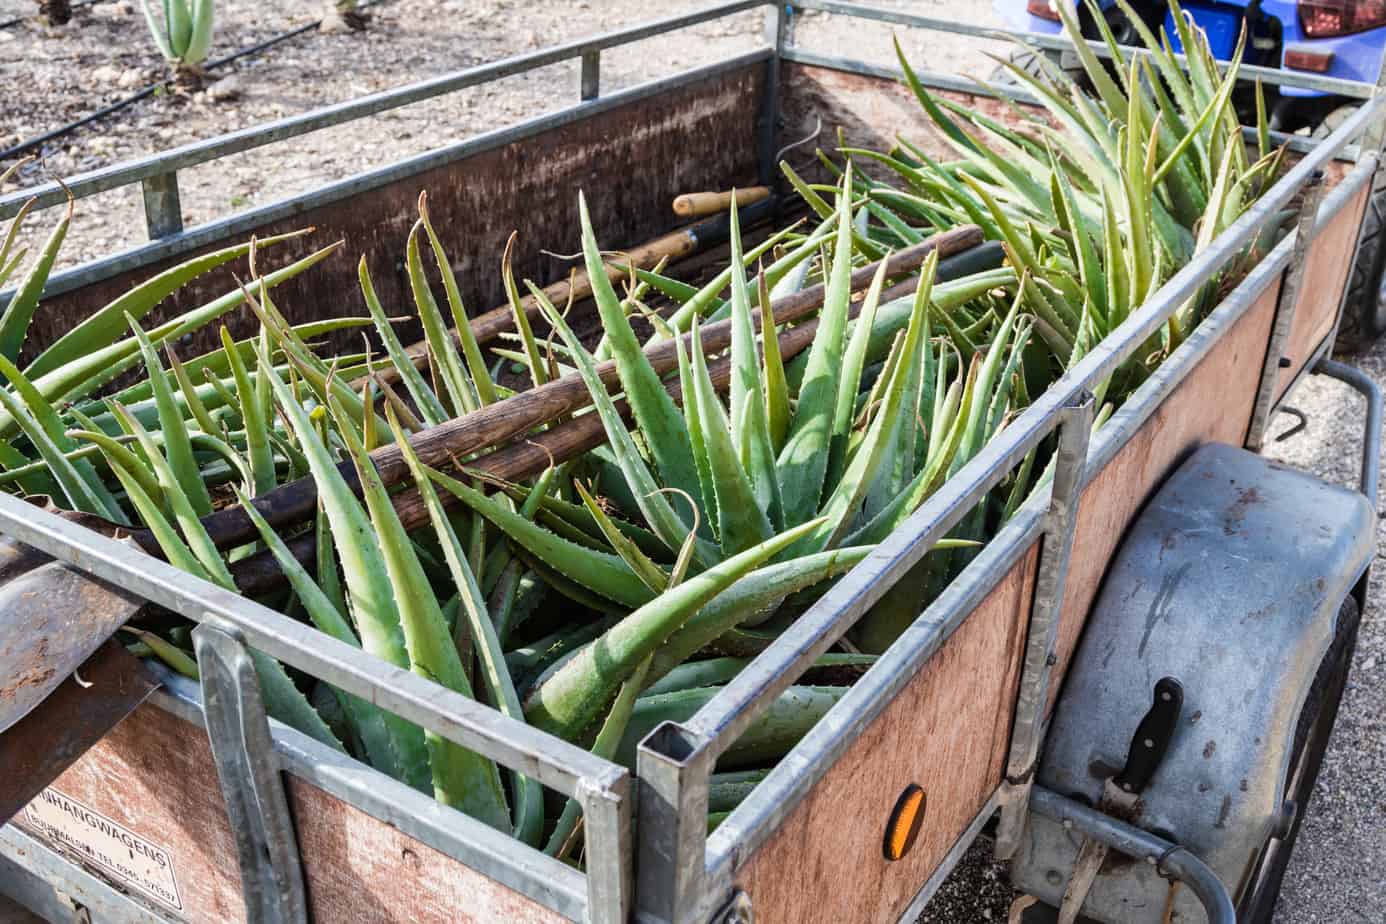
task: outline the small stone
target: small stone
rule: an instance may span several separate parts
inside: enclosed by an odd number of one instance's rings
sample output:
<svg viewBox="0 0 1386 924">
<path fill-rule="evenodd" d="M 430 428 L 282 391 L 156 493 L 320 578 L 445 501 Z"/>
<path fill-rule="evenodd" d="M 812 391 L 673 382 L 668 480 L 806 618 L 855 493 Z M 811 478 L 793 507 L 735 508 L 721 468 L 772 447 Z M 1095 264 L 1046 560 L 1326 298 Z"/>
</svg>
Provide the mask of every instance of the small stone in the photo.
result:
<svg viewBox="0 0 1386 924">
<path fill-rule="evenodd" d="M 104 65 L 91 70 L 87 76 L 90 83 L 103 87 L 118 83 L 122 70 L 112 65 Z"/>
<path fill-rule="evenodd" d="M 132 89 L 144 85 L 147 81 L 145 73 L 139 69 L 135 68 L 127 68 L 120 72 L 117 83 L 121 88 Z"/>
<path fill-rule="evenodd" d="M 205 90 L 205 94 L 208 99 L 215 102 L 228 102 L 238 99 L 244 91 L 244 84 L 239 75 L 232 75 L 220 79 L 208 85 Z"/>
</svg>

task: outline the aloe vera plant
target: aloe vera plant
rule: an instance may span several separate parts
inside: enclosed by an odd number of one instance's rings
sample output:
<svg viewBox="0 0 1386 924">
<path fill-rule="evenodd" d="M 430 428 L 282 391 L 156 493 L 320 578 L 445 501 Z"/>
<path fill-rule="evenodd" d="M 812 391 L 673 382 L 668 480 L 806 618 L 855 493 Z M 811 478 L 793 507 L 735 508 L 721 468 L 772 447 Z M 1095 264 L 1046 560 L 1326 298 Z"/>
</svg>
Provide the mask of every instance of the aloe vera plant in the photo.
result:
<svg viewBox="0 0 1386 924">
<path fill-rule="evenodd" d="M 141 0 L 141 5 L 151 34 L 161 54 L 178 71 L 198 72 L 210 51 L 214 25 L 215 0 L 163 0 L 161 12 L 156 13 L 151 0 Z"/>
</svg>

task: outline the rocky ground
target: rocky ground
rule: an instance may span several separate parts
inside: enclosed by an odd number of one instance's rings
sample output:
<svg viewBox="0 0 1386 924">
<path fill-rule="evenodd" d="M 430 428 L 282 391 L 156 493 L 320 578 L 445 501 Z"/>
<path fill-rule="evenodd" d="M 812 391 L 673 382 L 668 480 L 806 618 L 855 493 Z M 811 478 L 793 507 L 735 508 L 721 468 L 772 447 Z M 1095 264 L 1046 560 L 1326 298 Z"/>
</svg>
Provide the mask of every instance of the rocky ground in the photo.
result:
<svg viewBox="0 0 1386 924">
<path fill-rule="evenodd" d="M 114 116 L 51 142 L 10 188 L 63 177 L 253 124 L 700 5 L 692 0 L 553 0 L 541 5 L 509 0 L 392 0 L 372 7 L 366 31 L 325 34 L 314 31 L 212 72 L 214 79 L 201 93 L 172 88 L 144 100 Z M 1386 802 L 1379 785 L 1386 770 L 1386 625 L 1378 577 L 1363 622 L 1357 656 L 1330 751 L 1286 884 L 1278 919 L 1292 924 L 1386 920 Z M 576 66 L 565 63 L 227 159 L 180 175 L 185 221 L 189 226 L 265 203 L 563 105 L 576 95 Z M 115 101 L 168 74 L 148 35 L 137 0 L 105 0 L 78 8 L 71 25 L 52 29 L 30 19 L 0 29 L 0 150 Z M 605 54 L 602 76 L 606 88 L 627 86 L 746 50 L 760 40 L 760 14 L 752 12 Z M 1311 418 L 1308 430 L 1270 450 L 1274 455 L 1340 482 L 1354 480 L 1360 401 L 1337 383 L 1309 380 L 1291 398 Z M 137 189 L 125 189 L 82 200 L 61 263 L 68 266 L 132 246 L 143 240 L 143 217 Z M 970 852 L 920 922 L 1003 921 L 1012 895 L 983 843 Z M 220 0 L 213 60 L 318 18 L 322 5 L 316 1 L 273 4 Z M 798 40 L 818 50 L 884 62 L 890 59 L 890 28 L 855 24 L 847 32 L 840 17 L 810 15 L 799 25 Z M 1004 52 L 1005 45 L 902 31 L 906 50 L 929 69 L 984 77 L 993 67 L 981 51 Z M 996 22 L 986 0 L 872 0 L 944 18 Z M 0 22 L 33 13 L 33 0 L 0 0 Z M 1386 384 L 1386 345 L 1360 360 L 1377 381 Z"/>
</svg>

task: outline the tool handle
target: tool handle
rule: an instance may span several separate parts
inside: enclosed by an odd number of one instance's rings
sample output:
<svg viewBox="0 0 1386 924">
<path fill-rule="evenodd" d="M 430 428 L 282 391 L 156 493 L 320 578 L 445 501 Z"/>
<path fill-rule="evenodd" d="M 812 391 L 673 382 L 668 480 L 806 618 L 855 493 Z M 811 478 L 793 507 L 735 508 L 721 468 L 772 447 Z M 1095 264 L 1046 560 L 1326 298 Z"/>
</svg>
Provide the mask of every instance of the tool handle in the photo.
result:
<svg viewBox="0 0 1386 924">
<path fill-rule="evenodd" d="M 1153 704 L 1138 726 L 1130 747 L 1124 769 L 1113 779 L 1113 783 L 1126 793 L 1139 793 L 1145 788 L 1165 755 L 1176 728 L 1183 704 L 1183 691 L 1178 679 L 1166 676 L 1155 684 Z"/>
<path fill-rule="evenodd" d="M 701 192 L 687 193 L 677 196 L 673 201 L 673 210 L 678 216 L 690 218 L 707 216 L 729 210 L 733 195 L 733 190 L 724 192 Z M 741 208 L 769 197 L 770 191 L 768 187 L 757 186 L 734 190 L 737 207 Z"/>
</svg>

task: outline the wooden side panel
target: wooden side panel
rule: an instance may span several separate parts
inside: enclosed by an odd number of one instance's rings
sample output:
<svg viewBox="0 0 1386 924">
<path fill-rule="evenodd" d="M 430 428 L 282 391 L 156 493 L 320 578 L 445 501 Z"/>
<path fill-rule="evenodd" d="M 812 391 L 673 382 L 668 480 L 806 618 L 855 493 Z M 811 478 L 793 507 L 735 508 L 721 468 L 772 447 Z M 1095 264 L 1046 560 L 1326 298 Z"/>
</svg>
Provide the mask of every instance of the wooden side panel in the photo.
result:
<svg viewBox="0 0 1386 924">
<path fill-rule="evenodd" d="M 55 782 L 51 788 L 103 815 L 167 851 L 186 920 L 193 922 L 224 922 L 245 920 L 235 849 L 205 731 L 148 702 L 129 716 Z M 89 870 L 111 881 L 99 868 Z"/>
<path fill-rule="evenodd" d="M 577 192 L 585 191 L 599 239 L 606 248 L 631 247 L 669 230 L 677 223 L 669 207 L 674 196 L 689 190 L 730 188 L 756 179 L 756 127 L 766 70 L 763 62 L 712 77 L 520 140 L 257 228 L 258 237 L 309 227 L 318 229 L 308 239 L 285 243 L 265 252 L 259 263 L 267 271 L 336 240 L 345 240 L 345 250 L 277 290 L 275 302 L 292 322 L 366 314 L 357 279 L 357 260 L 365 256 L 382 303 L 390 315 L 414 315 L 404 264 L 406 238 L 416 218 L 419 191 L 428 191 L 431 219 L 447 250 L 467 308 L 474 315 L 504 303 L 499 261 L 509 234 L 518 231 L 514 273 L 542 284 L 565 278 L 573 264 L 542 254 L 579 251 Z M 30 354 L 41 349 L 96 309 L 160 270 L 193 255 L 189 253 L 45 300 L 24 347 Z M 199 305 L 235 287 L 234 275 L 246 276 L 245 261 L 236 261 L 187 286 L 152 315 L 146 327 Z M 217 346 L 215 324 L 178 348 L 185 358 Z M 225 320 L 238 339 L 259 330 L 253 315 L 243 307 Z M 360 348 L 360 333 L 350 331 L 333 341 L 337 349 Z M 422 336 L 416 324 L 398 326 L 406 344 Z M 247 232 L 195 251 L 199 253 L 250 238 Z M 424 259 L 438 286 L 431 256 Z"/>
<path fill-rule="evenodd" d="M 1284 354 L 1293 364 L 1279 372 L 1277 399 L 1282 396 L 1296 375 L 1315 349 L 1331 331 L 1350 275 L 1350 264 L 1371 185 L 1367 183 L 1344 206 L 1311 244 L 1306 259 L 1306 268 Z"/>
<path fill-rule="evenodd" d="M 821 137 L 813 144 L 835 154 L 839 129 L 849 145 L 882 151 L 895 147 L 897 137 L 903 137 L 933 156 L 952 160 L 958 155 L 930 120 L 908 87 L 897 81 L 848 73 L 804 64 L 786 63 L 782 69 L 782 116 L 785 126 L 781 135 L 787 142 L 809 136 L 822 118 Z M 991 97 L 941 90 L 935 92 L 1005 124 L 1017 121 L 1014 110 Z M 788 157 L 795 169 L 816 175 L 816 161 L 811 157 L 813 146 L 806 146 Z M 869 160 L 860 165 L 874 174 L 878 168 Z M 880 168 L 882 176 L 895 176 L 885 168 Z"/>
<path fill-rule="evenodd" d="M 1213 440 L 1238 445 L 1244 442 L 1272 324 L 1280 286 L 1278 282 L 1266 290 L 1161 405 L 1146 423 L 1087 486 L 1081 498 L 1070 568 L 1068 572 L 1052 692 L 1057 692 L 1107 567 L 1130 523 L 1159 485 L 1196 447 Z"/>
<path fill-rule="evenodd" d="M 895 920 L 1001 781 L 1019 675 L 1024 630 L 1033 590 L 1036 549 L 1032 547 L 917 675 L 858 738 L 780 827 L 745 863 L 735 878 L 751 897 L 758 924 L 839 924 Z M 899 862 L 887 862 L 881 851 L 887 818 L 901 792 L 912 782 L 923 786 L 928 801 L 923 827 L 913 850 Z"/>
<path fill-rule="evenodd" d="M 520 894 L 497 885 L 487 877 L 299 779 L 287 778 L 314 924 L 489 924 L 496 921 L 532 924 L 565 921 L 563 917 Z"/>
<path fill-rule="evenodd" d="M 147 703 L 125 720 L 54 783 L 52 788 L 165 850 L 170 858 L 184 919 L 195 924 L 219 924 L 245 920 L 235 848 L 205 730 Z M 302 856 L 312 918 L 318 924 L 404 924 L 478 924 L 501 921 L 534 924 L 563 921 L 567 919 L 301 780 L 285 776 Z M 18 822 L 45 842 L 52 842 L 22 822 Z M 112 881 L 100 868 L 88 867 L 95 874 Z"/>
</svg>

